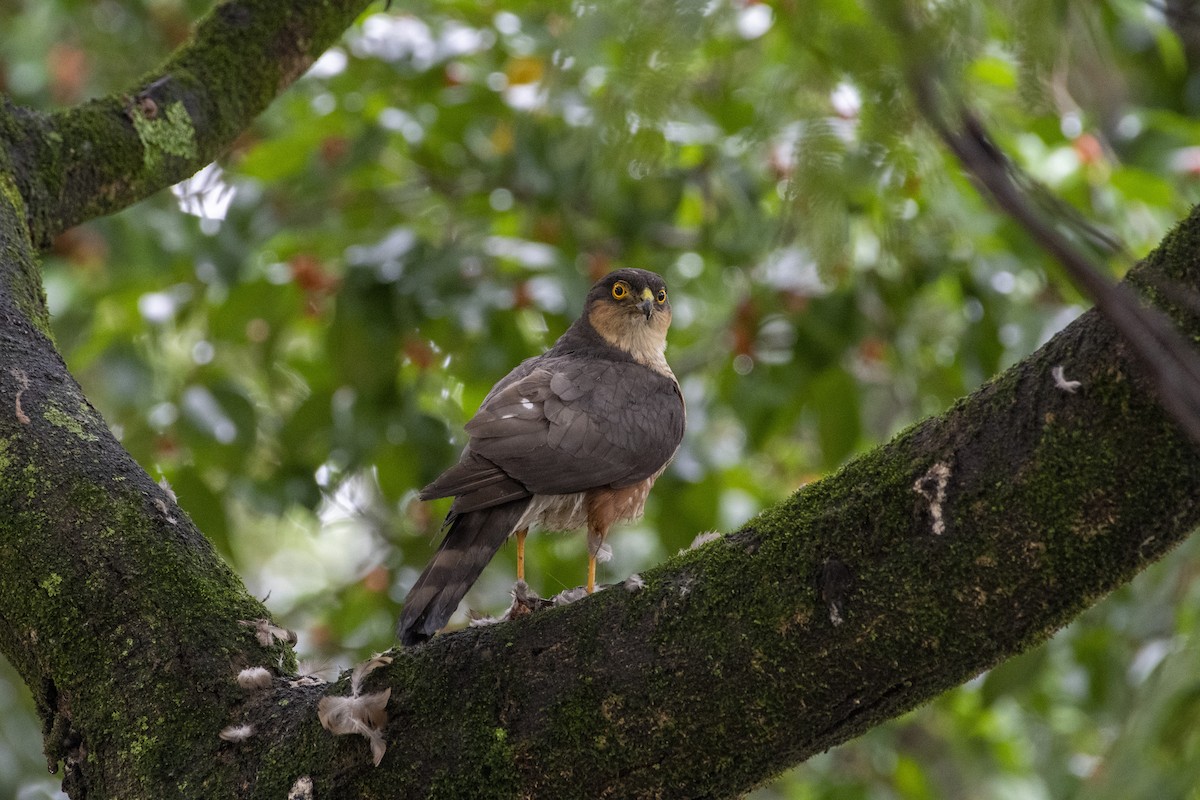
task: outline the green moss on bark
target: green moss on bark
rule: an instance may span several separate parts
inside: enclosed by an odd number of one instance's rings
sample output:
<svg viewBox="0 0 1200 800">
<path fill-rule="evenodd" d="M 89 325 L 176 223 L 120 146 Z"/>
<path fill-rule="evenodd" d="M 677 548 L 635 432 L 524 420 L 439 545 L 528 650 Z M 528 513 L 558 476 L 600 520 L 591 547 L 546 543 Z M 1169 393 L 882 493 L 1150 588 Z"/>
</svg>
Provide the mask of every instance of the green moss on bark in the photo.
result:
<svg viewBox="0 0 1200 800">
<path fill-rule="evenodd" d="M 98 440 L 99 436 L 86 430 L 83 423 L 56 405 L 49 405 L 43 412 L 42 416 L 50 424 L 68 431 L 80 439 L 87 442 L 94 442 Z"/>
<path fill-rule="evenodd" d="M 198 153 L 195 130 L 183 103 L 176 101 L 161 110 L 152 105 L 131 108 L 130 115 L 135 129 L 143 147 L 143 160 L 146 171 L 157 172 L 161 167 L 165 155 L 173 156 L 180 159 L 194 160 Z"/>
<path fill-rule="evenodd" d="M 211 774 L 209 765 L 180 766 L 180 742 L 213 741 L 240 699 L 233 677 L 250 658 L 274 664 L 279 654 L 258 647 L 250 630 L 236 621 L 266 615 L 260 604 L 247 595 L 237 579 L 175 507 L 169 516 L 154 502 L 162 493 L 148 478 L 129 473 L 131 463 L 96 461 L 82 452 L 100 439 L 75 419 L 64 425 L 38 424 L 40 416 L 4 450 L 10 466 L 0 474 L 0 503 L 9 511 L 0 518 L 0 557 L 23 566 L 0 582 L 0 603 L 5 609 L 0 645 L 32 686 L 54 686 L 53 698 L 41 698 L 47 724 L 72 730 L 89 756 L 77 766 L 90 787 L 148 796 L 169 796 L 178 776 Z M 220 796 L 234 796 L 231 783 Z M 68 750 L 51 757 L 73 757 Z"/>
<path fill-rule="evenodd" d="M 40 332 L 52 341 L 46 299 L 39 268 L 34 260 L 29 246 L 30 238 L 27 225 L 27 207 L 19 187 L 8 169 L 8 159 L 0 153 L 0 279 L 11 293 L 21 314 Z"/>
</svg>

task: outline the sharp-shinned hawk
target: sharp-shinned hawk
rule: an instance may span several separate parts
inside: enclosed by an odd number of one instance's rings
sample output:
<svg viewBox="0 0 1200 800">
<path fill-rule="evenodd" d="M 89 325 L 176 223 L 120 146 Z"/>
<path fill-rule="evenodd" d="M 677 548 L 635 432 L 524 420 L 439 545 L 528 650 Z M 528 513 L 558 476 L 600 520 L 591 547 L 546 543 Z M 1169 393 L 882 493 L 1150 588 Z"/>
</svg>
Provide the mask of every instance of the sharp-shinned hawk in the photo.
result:
<svg viewBox="0 0 1200 800">
<path fill-rule="evenodd" d="M 545 354 L 524 361 L 495 385 L 465 428 L 470 437 L 459 461 L 419 493 L 422 500 L 453 496 L 442 544 L 407 595 L 397 632 L 403 645 L 413 645 L 429 638 L 444 625 L 491 558 L 511 535 L 517 535 L 519 578 L 523 578 L 523 540 L 530 525 L 560 531 L 587 527 L 589 560 L 587 590 L 593 590 L 596 555 L 614 522 L 640 518 L 649 490 L 675 454 L 684 434 L 685 412 L 679 385 L 665 358 L 666 335 L 672 316 L 664 280 L 654 272 L 621 268 L 598 281 L 587 294 L 583 313 Z"/>
</svg>

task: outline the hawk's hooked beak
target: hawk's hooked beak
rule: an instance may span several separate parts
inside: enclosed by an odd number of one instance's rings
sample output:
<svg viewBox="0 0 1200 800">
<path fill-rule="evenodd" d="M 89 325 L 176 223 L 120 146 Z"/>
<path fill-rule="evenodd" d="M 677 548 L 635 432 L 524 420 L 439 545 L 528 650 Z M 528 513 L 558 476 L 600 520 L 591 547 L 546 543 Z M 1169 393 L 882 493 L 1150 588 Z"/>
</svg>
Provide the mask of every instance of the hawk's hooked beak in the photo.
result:
<svg viewBox="0 0 1200 800">
<path fill-rule="evenodd" d="M 651 316 L 654 307 L 653 300 L 653 295 L 649 289 L 644 289 L 642 295 L 642 301 L 638 304 L 638 308 L 644 313 L 646 319 L 649 320 Z"/>
</svg>

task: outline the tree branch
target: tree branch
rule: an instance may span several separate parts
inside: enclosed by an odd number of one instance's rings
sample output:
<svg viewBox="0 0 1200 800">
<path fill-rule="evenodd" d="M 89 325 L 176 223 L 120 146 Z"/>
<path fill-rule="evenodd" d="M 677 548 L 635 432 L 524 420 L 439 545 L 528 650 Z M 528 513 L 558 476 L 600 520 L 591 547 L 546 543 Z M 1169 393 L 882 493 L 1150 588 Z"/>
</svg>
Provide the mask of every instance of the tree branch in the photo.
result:
<svg viewBox="0 0 1200 800">
<path fill-rule="evenodd" d="M 41 325 L 35 323 L 37 301 L 21 301 L 35 285 L 32 249 L 22 231 L 24 210 L 15 191 L 0 193 L 0 372 L 0 648 L 33 691 L 46 731 L 46 754 L 51 765 L 66 764 L 65 787 L 75 796 L 180 796 L 179 784 L 213 787 L 213 794 L 197 789 L 192 796 L 233 796 L 233 789 L 207 764 L 190 764 L 183 743 L 222 727 L 242 698 L 232 680 L 238 666 L 250 663 L 295 664 L 281 645 L 261 647 L 238 621 L 267 615 L 170 497 L 128 456 L 81 393 Z"/>
<path fill-rule="evenodd" d="M 1139 363 L 1151 379 L 1161 404 L 1196 444 L 1200 445 L 1200 354 L 1159 310 L 1143 303 L 1129 286 L 1116 283 L 1063 235 L 1045 213 L 1033 207 L 1020 185 L 1022 176 L 987 134 L 983 123 L 962 98 L 949 96 L 943 87 L 950 82 L 941 79 L 948 71 L 943 53 L 937 49 L 939 38 L 922 29 L 906 4 L 881 2 L 874 5 L 913 56 L 907 60 L 908 80 L 920 113 L 973 179 L 981 192 L 1025 231 L 1039 247 L 1059 262 L 1072 282 L 1122 333 Z M 1093 240 L 1097 232 L 1073 220 Z M 1104 245 L 1114 250 L 1112 241 Z"/>
<path fill-rule="evenodd" d="M 66 228 L 91 218 L 116 212 L 195 173 L 221 153 L 282 90 L 296 80 L 369 4 L 370 0 L 279 2 L 275 0 L 229 0 L 216 6 L 198 25 L 191 39 L 136 88 L 48 114 L 0 101 L 0 147 L 9 151 L 13 162 L 14 177 L 29 210 L 28 226 L 34 243 L 41 249 Z"/>
<path fill-rule="evenodd" d="M 367 676 L 366 692 L 391 687 L 383 762 L 375 769 L 364 738 L 331 736 L 318 723 L 318 700 L 347 693 L 346 679 L 333 687 L 294 685 L 285 678 L 292 664 L 282 642 L 259 643 L 243 621 L 266 615 L 164 492 L 132 462 L 85 401 L 44 333 L 30 322 L 12 287 L 28 284 L 33 255 L 27 239 L 15 234 L 25 213 L 12 190 L 0 193 L 0 408 L 0 490 L 0 648 L 33 688 L 46 726 L 48 757 L 67 764 L 67 788 L 76 797 L 185 795 L 278 798 L 307 776 L 320 797 L 463 797 L 730 796 L 922 702 L 1031 646 L 1180 541 L 1200 520 L 1200 456 L 1160 408 L 1121 338 L 1099 312 L 1087 313 L 1036 353 L 939 417 L 929 420 L 753 520 L 743 529 L 646 572 L 646 589 L 633 593 L 614 588 L 571 606 L 501 625 L 442 636 Z M 1200 287 L 1200 210 L 1173 232 L 1131 279 Z M 255 665 L 278 676 L 265 691 L 238 688 L 235 673 Z M 1200 335 L 1200 316 L 1176 308 L 1176 321 L 1189 336 Z M 1058 365 L 1082 386 L 1073 394 L 1058 387 L 1051 372 Z M 217 735 L 231 725 L 251 725 L 249 739 L 231 742 Z"/>
<path fill-rule="evenodd" d="M 248 797 L 279 797 L 300 777 L 311 777 L 318 797 L 721 797 L 738 795 L 784 769 L 914 707 L 1042 640 L 1172 547 L 1200 523 L 1200 455 L 1158 405 L 1122 338 L 1096 310 L 1081 317 L 1043 348 L 936 419 L 929 420 L 749 522 L 743 529 L 643 573 L 647 587 L 635 593 L 614 587 L 581 602 L 503 624 L 440 636 L 369 675 L 367 692 L 391 688 L 386 753 L 377 769 L 362 737 L 330 737 L 316 722 L 316 704 L 321 696 L 348 694 L 346 680 L 331 688 L 278 685 L 256 697 L 241 715 L 259 734 L 241 746 L 245 780 L 257 782 Z M 1182 224 L 1132 277 L 1200 284 L 1200 211 Z M 1051 374 L 1058 365 L 1081 385 L 1073 392 L 1060 387 Z M 1187 332 L 1200 335 L 1200 317 L 1180 316 Z"/>
<path fill-rule="evenodd" d="M 1130 288 L 1115 283 L 1030 205 L 1012 177 L 1013 166 L 991 140 L 979 119 L 965 109 L 960 112 L 960 124 L 953 129 L 941 118 L 931 100 L 935 90 L 927 75 L 925 85 L 917 87 L 927 119 L 947 146 L 975 179 L 977 184 L 996 205 L 1027 232 L 1034 241 L 1061 264 L 1076 287 L 1100 309 L 1122 333 L 1155 385 L 1160 401 L 1182 428 L 1200 445 L 1200 355 L 1172 326 L 1168 319 L 1156 309 L 1142 304 Z"/>
</svg>

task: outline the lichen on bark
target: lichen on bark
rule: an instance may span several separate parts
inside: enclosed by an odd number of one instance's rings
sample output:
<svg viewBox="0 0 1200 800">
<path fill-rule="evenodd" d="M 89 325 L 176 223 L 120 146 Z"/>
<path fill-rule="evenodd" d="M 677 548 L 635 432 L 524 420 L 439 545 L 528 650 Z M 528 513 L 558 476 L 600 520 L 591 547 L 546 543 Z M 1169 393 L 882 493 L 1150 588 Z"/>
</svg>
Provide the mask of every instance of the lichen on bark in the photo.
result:
<svg viewBox="0 0 1200 800">
<path fill-rule="evenodd" d="M 154 172 L 159 169 L 165 156 L 173 156 L 181 159 L 194 160 L 198 153 L 195 131 L 190 117 L 182 102 L 174 101 L 161 110 L 151 103 L 135 105 L 130 110 L 130 116 L 144 150 L 144 164 L 147 171 Z"/>
</svg>

